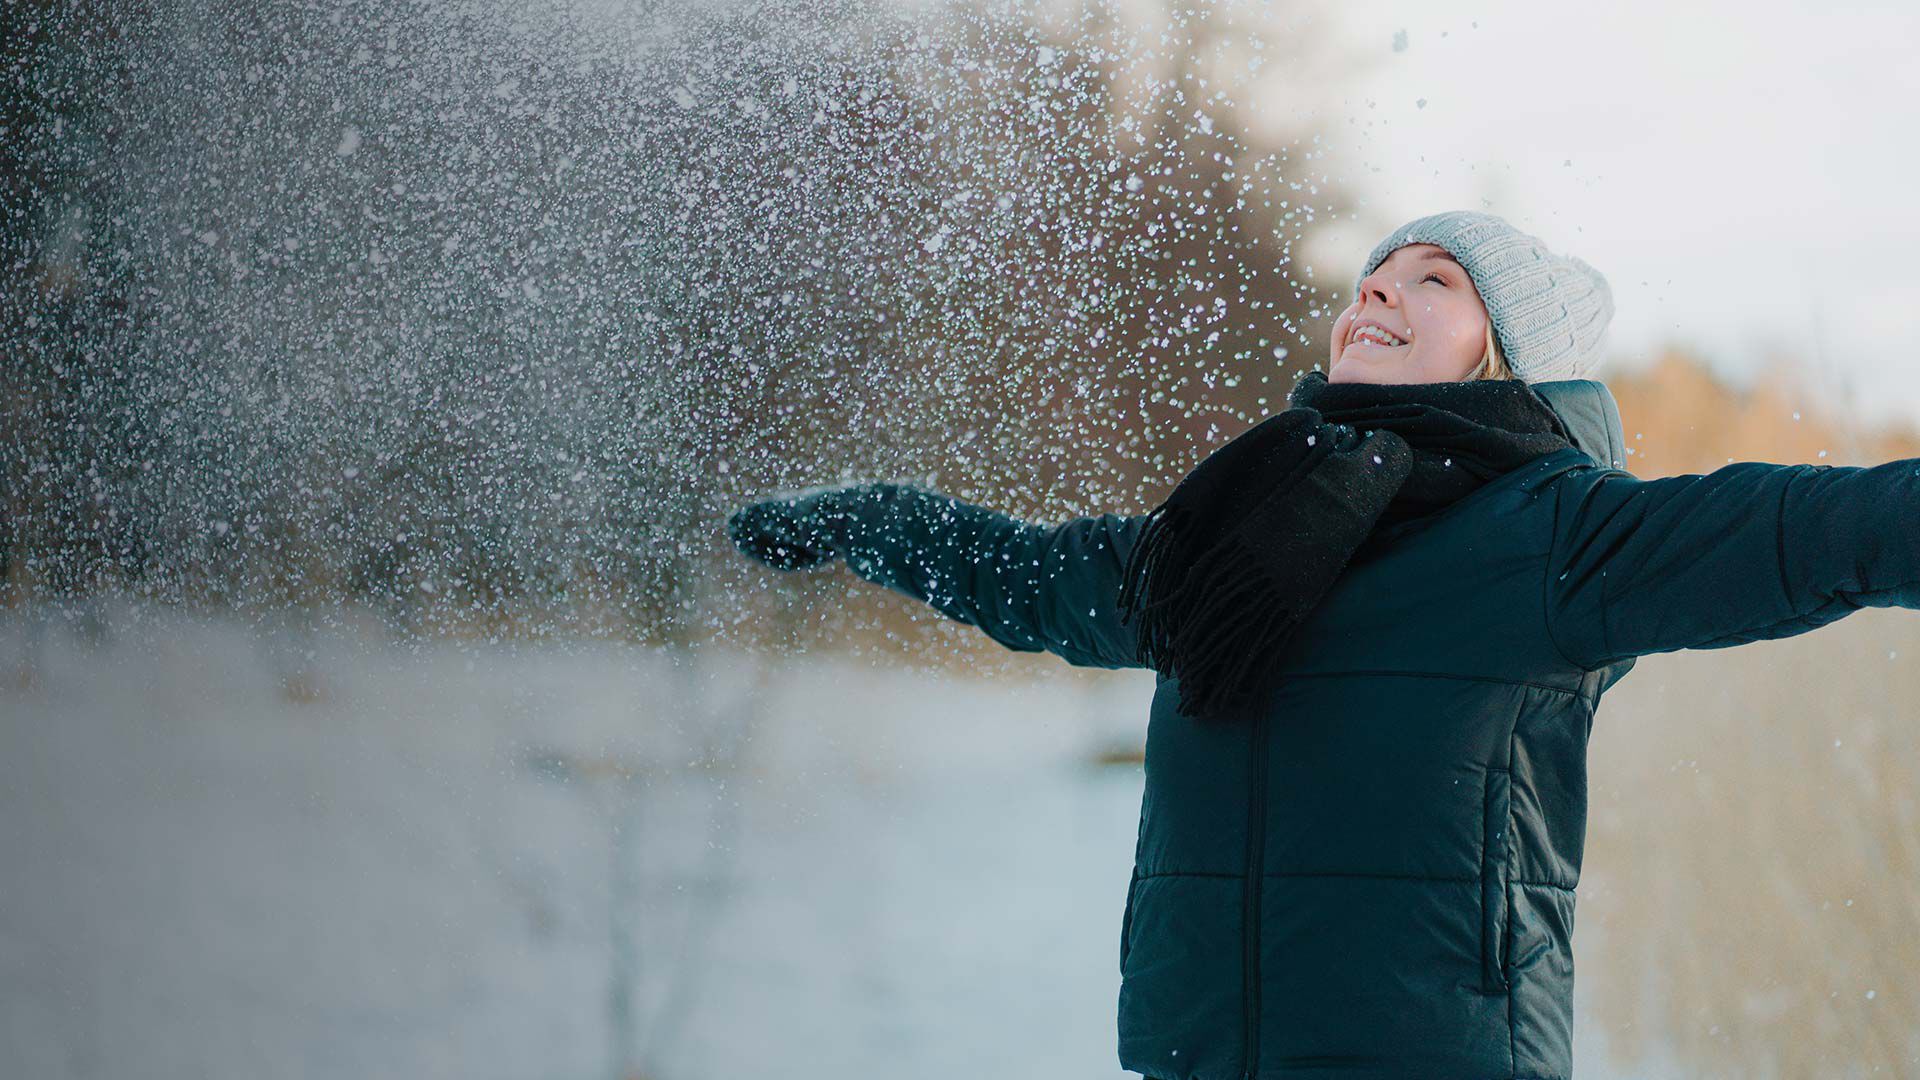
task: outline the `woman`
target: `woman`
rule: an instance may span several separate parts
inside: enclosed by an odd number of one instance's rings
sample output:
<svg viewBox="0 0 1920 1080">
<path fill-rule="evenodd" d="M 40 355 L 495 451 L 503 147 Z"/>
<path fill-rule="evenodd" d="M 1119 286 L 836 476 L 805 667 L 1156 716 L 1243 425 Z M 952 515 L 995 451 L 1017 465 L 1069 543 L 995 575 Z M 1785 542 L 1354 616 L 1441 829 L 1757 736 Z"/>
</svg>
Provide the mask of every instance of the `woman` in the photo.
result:
<svg viewBox="0 0 1920 1080">
<path fill-rule="evenodd" d="M 1078 666 L 1155 668 L 1138 845 L 1120 936 L 1119 1057 L 1123 1068 L 1157 1078 L 1569 1079 L 1572 1075 L 1573 917 L 1586 817 L 1585 747 L 1599 698 L 1646 654 L 1803 634 L 1865 606 L 1920 607 L 1919 460 L 1863 468 L 1742 462 L 1707 473 L 1641 481 L 1623 470 L 1620 421 L 1603 384 L 1583 378 L 1612 307 L 1605 279 L 1578 259 L 1555 255 L 1496 216 L 1459 211 L 1409 221 L 1376 246 L 1333 333 L 1329 370 L 1301 377 L 1283 410 L 1207 457 L 1151 515 L 1103 514 L 1042 526 L 900 483 L 872 483 L 759 502 L 732 515 L 729 531 L 744 552 L 788 570 L 842 556 L 859 576 L 918 598 L 1017 651 L 1047 650 Z"/>
</svg>

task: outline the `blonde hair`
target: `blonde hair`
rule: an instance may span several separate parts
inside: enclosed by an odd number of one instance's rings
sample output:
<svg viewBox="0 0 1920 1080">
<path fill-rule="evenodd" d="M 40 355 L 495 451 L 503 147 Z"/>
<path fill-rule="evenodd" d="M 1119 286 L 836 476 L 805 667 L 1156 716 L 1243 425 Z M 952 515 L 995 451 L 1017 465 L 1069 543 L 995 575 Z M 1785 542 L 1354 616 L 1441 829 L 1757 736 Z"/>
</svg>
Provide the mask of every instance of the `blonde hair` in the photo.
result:
<svg viewBox="0 0 1920 1080">
<path fill-rule="evenodd" d="M 1464 377 L 1463 381 L 1487 379 L 1510 380 L 1517 378 L 1499 349 L 1493 330 L 1491 318 L 1487 324 L 1484 353 L 1477 367 Z"/>
</svg>

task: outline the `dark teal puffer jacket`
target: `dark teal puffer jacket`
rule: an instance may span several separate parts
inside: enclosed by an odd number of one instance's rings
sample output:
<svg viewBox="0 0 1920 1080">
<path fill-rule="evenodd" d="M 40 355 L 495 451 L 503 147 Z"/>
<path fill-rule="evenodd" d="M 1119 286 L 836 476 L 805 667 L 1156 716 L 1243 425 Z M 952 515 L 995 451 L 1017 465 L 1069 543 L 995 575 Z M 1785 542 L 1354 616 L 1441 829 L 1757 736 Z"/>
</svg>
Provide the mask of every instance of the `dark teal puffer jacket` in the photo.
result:
<svg viewBox="0 0 1920 1080">
<path fill-rule="evenodd" d="M 1568 1080 L 1572 1077 L 1573 924 L 1587 809 L 1586 746 L 1599 698 L 1646 653 L 1728 646 L 1807 632 L 1866 606 L 1920 607 L 1920 458 L 1866 468 L 1741 462 L 1706 473 L 1641 481 L 1627 472 L 1618 413 L 1603 383 L 1574 380 L 1535 384 L 1575 433 L 1575 447 L 1538 458 L 1438 513 L 1374 535 L 1275 662 L 1282 675 L 1267 711 L 1250 724 L 1203 724 L 1177 713 L 1178 685 L 1161 677 L 1151 703 L 1138 846 L 1120 934 L 1119 1059 L 1123 1068 L 1154 1078 L 1332 1080 Z M 1117 583 L 1145 517 L 1104 514 L 1043 526 L 911 487 L 888 486 L 888 499 L 868 504 L 846 559 L 856 574 L 925 601 L 1016 651 L 1049 651 L 1078 666 L 1135 667 L 1131 633 L 1116 616 Z"/>
</svg>

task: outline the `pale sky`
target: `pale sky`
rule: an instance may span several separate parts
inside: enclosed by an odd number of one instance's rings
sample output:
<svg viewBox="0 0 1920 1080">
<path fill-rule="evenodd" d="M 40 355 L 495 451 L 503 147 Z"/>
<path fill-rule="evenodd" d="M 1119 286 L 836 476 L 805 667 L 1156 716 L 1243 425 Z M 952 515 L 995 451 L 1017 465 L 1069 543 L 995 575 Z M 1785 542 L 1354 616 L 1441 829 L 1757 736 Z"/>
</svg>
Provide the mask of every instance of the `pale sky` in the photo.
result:
<svg viewBox="0 0 1920 1080">
<path fill-rule="evenodd" d="M 1340 246 L 1339 257 L 1316 258 L 1316 280 L 1347 292 L 1360 260 L 1389 229 L 1414 217 L 1450 208 L 1489 209 L 1563 253 L 1577 254 L 1607 275 L 1617 306 L 1596 378 L 1641 366 L 1665 340 L 1694 345 L 1719 371 L 1741 382 L 1770 351 L 1801 357 L 1810 386 L 1846 389 L 1861 421 L 1920 420 L 1920 359 L 1908 351 L 1920 285 L 1920 209 L 1908 195 L 1916 181 L 1920 13 L 1897 4 L 1498 0 L 1461 4 L 1381 0 L 1329 6 L 1339 36 L 1380 59 L 1356 81 L 1357 91 L 1330 99 L 1333 157 L 1368 202 L 1354 224 L 1343 220 L 1324 242 Z"/>
</svg>

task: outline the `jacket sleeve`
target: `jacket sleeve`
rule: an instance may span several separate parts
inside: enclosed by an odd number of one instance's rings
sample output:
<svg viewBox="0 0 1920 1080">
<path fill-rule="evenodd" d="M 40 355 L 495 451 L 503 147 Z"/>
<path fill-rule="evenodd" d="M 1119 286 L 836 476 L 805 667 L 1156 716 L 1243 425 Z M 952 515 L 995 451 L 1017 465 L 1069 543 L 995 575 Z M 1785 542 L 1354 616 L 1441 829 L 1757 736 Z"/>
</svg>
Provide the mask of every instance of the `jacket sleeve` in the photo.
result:
<svg viewBox="0 0 1920 1080">
<path fill-rule="evenodd" d="M 1107 513 L 1049 525 L 1034 524 L 945 495 L 898 484 L 879 484 L 877 498 L 859 502 L 844 555 L 854 574 L 926 603 L 952 619 L 974 626 L 1008 649 L 1025 652 L 1050 651 L 1075 666 L 1109 668 L 1138 667 L 1132 630 L 1120 624 L 1117 599 L 1127 556 L 1146 519 Z"/>
<path fill-rule="evenodd" d="M 1920 459 L 1905 459 L 1868 467 L 1740 462 L 1706 473 L 1643 480 L 1613 469 L 1594 482 L 1558 484 L 1558 514 L 1545 585 L 1548 632 L 1564 657 L 1588 671 L 1638 655 L 1689 649 L 1720 648 L 1805 633 L 1866 607 L 1920 607 Z"/>
</svg>

